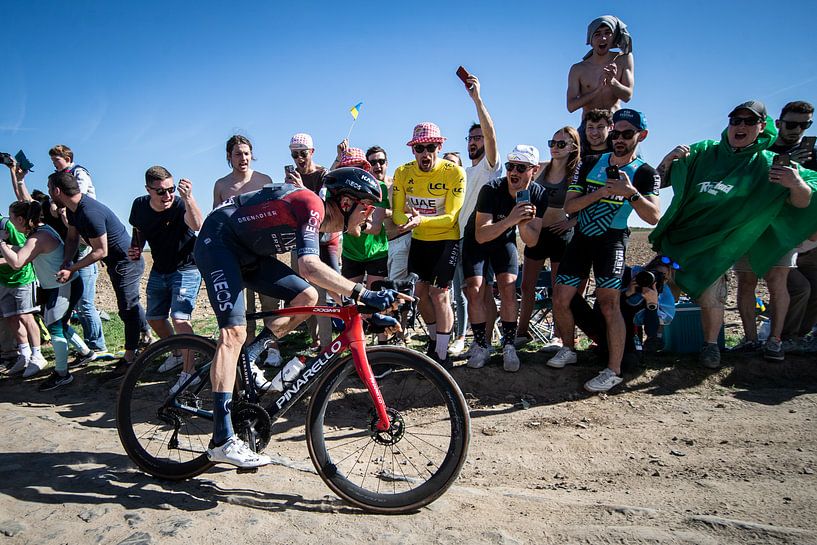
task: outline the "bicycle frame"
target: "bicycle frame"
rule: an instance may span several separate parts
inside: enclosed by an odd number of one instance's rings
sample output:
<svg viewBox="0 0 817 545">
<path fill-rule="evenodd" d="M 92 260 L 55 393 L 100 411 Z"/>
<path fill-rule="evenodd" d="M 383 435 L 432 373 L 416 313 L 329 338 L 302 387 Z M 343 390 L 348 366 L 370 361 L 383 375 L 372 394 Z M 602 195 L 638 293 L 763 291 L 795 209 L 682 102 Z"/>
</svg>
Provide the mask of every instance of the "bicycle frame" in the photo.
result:
<svg viewBox="0 0 817 545">
<path fill-rule="evenodd" d="M 378 431 L 387 431 L 392 425 L 381 393 L 370 367 L 366 354 L 366 346 L 362 317 L 357 306 L 350 305 L 342 307 L 312 306 L 304 307 L 293 307 L 247 314 L 247 319 L 257 320 L 274 316 L 290 316 L 307 314 L 316 316 L 337 317 L 343 321 L 346 327 L 321 353 L 306 362 L 303 370 L 295 380 L 287 384 L 282 392 L 273 392 L 279 396 L 265 408 L 273 422 L 284 414 L 306 394 L 319 381 L 315 380 L 336 363 L 346 349 L 350 349 L 357 373 L 370 394 L 378 420 L 375 425 Z M 260 397 L 251 381 L 247 380 L 250 370 L 245 351 L 242 349 L 239 361 L 241 385 L 245 387 L 247 402 L 257 403 Z M 168 401 L 177 408 L 212 418 L 212 413 L 180 403 L 175 394 Z M 199 376 L 209 372 L 210 362 L 199 370 L 195 376 Z"/>
</svg>

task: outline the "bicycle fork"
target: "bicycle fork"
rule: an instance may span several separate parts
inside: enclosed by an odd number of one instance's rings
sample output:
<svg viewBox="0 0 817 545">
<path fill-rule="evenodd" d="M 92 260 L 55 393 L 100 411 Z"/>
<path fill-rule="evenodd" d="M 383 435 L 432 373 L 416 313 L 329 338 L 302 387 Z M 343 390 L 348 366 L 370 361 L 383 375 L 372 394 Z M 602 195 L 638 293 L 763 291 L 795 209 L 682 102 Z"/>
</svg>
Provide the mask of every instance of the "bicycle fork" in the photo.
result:
<svg viewBox="0 0 817 545">
<path fill-rule="evenodd" d="M 366 345 L 364 337 L 358 339 L 350 340 L 350 346 L 357 373 L 366 386 L 372 399 L 378 420 L 375 426 L 377 430 L 383 432 L 388 431 L 391 427 L 391 420 L 387 411 L 385 402 L 372 372 L 366 353 Z M 362 317 L 358 315 L 353 318 L 353 324 L 350 330 L 353 331 L 357 330 L 362 331 Z"/>
</svg>

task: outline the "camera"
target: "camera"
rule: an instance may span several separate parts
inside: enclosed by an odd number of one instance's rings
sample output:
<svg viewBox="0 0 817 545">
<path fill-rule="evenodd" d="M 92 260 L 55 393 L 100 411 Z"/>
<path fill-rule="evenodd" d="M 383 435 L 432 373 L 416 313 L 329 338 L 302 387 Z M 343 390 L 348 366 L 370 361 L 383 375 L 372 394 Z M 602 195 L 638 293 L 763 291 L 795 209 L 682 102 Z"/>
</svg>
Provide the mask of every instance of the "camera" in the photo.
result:
<svg viewBox="0 0 817 545">
<path fill-rule="evenodd" d="M 10 154 L 4 152 L 0 152 L 0 161 L 2 161 L 2 164 L 8 167 L 10 167 L 14 164 L 14 160 Z"/>
<path fill-rule="evenodd" d="M 635 275 L 636 291 L 641 294 L 643 288 L 651 288 L 660 294 L 663 290 L 665 279 L 664 273 L 660 271 L 652 269 L 645 269 L 640 271 Z M 654 310 L 658 307 L 652 304 L 648 304 L 648 310 Z"/>
</svg>

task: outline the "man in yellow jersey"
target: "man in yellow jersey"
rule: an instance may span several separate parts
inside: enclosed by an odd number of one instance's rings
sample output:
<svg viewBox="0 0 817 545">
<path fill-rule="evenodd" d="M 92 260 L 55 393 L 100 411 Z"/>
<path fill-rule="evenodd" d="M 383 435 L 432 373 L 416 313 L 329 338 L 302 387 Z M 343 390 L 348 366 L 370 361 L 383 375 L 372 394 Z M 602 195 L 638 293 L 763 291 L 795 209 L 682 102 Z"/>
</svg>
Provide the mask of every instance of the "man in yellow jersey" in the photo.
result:
<svg viewBox="0 0 817 545">
<path fill-rule="evenodd" d="M 419 310 L 429 329 L 429 355 L 443 365 L 451 366 L 447 351 L 453 324 L 453 317 L 448 291 L 458 259 L 460 231 L 458 217 L 463 203 L 465 186 L 465 172 L 463 168 L 449 161 L 438 159 L 437 155 L 446 138 L 442 137 L 438 126 L 428 121 L 415 126 L 412 139 L 406 144 L 412 148 L 415 160 L 399 167 L 394 173 L 393 194 L 393 219 L 401 233 L 412 232 L 412 240 L 407 269 L 420 277 L 415 293 L 419 299 Z"/>
</svg>

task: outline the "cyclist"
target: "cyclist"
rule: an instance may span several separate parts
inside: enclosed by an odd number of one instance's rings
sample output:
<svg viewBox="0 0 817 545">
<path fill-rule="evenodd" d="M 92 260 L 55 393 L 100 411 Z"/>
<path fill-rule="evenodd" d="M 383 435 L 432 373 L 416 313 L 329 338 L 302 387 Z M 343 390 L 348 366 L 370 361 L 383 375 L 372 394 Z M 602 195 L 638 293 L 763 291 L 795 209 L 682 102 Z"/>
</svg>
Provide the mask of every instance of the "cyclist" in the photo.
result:
<svg viewBox="0 0 817 545">
<path fill-rule="evenodd" d="M 231 429 L 230 405 L 235 379 L 235 366 L 246 337 L 244 300 L 241 294 L 245 286 L 263 294 L 282 299 L 289 306 L 312 306 L 317 302 L 318 294 L 312 284 L 378 309 L 389 307 L 399 295 L 393 290 L 372 291 L 345 278 L 320 260 L 319 233 L 343 231 L 357 237 L 365 229 L 375 204 L 381 201 L 380 185 L 373 176 L 358 168 L 340 168 L 327 174 L 323 181 L 328 193 L 324 201 L 310 190 L 291 185 L 267 186 L 257 191 L 233 197 L 212 211 L 205 220 L 195 247 L 194 255 L 204 281 L 221 332 L 210 372 L 213 395 L 213 437 L 207 455 L 212 462 L 222 462 L 245 468 L 257 467 L 270 463 L 270 458 L 252 451 Z M 269 322 L 261 335 L 274 339 L 281 337 L 306 319 L 306 315 L 277 317 Z M 301 277 L 274 256 L 295 249 Z M 254 373 L 256 385 L 265 382 L 259 373 Z"/>
</svg>

